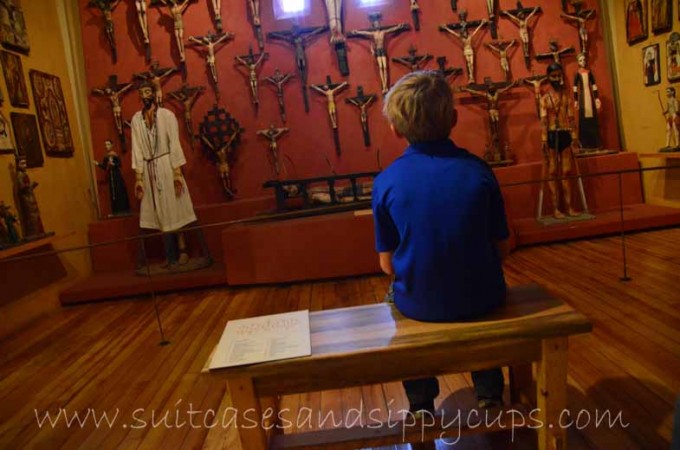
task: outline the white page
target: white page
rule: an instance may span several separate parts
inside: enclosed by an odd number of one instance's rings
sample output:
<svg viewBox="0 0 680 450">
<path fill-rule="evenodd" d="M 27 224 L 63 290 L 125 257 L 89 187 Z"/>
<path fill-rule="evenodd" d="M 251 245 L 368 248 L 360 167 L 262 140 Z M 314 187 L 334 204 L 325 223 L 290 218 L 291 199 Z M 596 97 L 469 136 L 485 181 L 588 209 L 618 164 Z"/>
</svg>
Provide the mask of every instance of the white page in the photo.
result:
<svg viewBox="0 0 680 450">
<path fill-rule="evenodd" d="M 311 347 L 309 317 L 309 310 L 228 321 L 209 366 L 210 369 L 230 367 L 311 355 Z"/>
</svg>

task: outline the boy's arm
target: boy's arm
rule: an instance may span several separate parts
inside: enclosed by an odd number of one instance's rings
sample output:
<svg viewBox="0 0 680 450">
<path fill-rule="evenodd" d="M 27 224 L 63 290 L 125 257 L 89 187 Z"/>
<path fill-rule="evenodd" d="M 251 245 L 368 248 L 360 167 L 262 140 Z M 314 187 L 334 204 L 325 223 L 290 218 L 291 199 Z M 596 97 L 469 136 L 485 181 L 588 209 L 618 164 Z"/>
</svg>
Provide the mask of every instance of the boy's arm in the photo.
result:
<svg viewBox="0 0 680 450">
<path fill-rule="evenodd" d="M 389 275 L 393 275 L 394 271 L 392 263 L 393 252 L 398 246 L 400 237 L 397 229 L 393 221 L 385 204 L 385 199 L 378 185 L 374 183 L 372 206 L 375 231 L 375 235 L 376 249 L 379 254 L 379 261 L 382 271 Z"/>
<path fill-rule="evenodd" d="M 379 252 L 379 260 L 381 269 L 385 274 L 390 275 L 394 275 L 394 271 L 392 261 L 393 252 Z"/>
</svg>

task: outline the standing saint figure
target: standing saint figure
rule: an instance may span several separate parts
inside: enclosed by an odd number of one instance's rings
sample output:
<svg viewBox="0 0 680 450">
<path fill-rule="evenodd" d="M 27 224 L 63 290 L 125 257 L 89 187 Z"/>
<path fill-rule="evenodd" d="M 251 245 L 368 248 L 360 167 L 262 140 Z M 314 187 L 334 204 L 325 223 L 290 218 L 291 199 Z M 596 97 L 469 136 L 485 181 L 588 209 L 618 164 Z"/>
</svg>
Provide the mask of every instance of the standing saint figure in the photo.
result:
<svg viewBox="0 0 680 450">
<path fill-rule="evenodd" d="M 169 12 L 174 24 L 174 33 L 181 64 L 184 66 L 186 58 L 184 43 L 184 28 L 183 15 L 193 0 L 154 0 L 155 4 L 161 4 L 169 8 Z"/>
<path fill-rule="evenodd" d="M 216 65 L 215 47 L 221 43 L 225 42 L 228 39 L 232 39 L 234 35 L 232 33 L 224 32 L 220 32 L 219 34 L 215 34 L 209 31 L 207 35 L 198 37 L 191 36 L 187 39 L 193 44 L 205 47 L 207 51 L 205 56 L 207 68 L 211 76 L 214 88 L 219 100 L 219 94 L 218 79 Z"/>
<path fill-rule="evenodd" d="M 279 157 L 277 140 L 280 136 L 289 131 L 289 128 L 276 128 L 274 124 L 270 124 L 269 128 L 257 131 L 257 134 L 264 137 L 269 140 L 270 159 L 274 168 L 277 178 L 280 173 L 280 159 Z"/>
<path fill-rule="evenodd" d="M 105 21 L 105 31 L 112 53 L 112 57 L 114 64 L 117 63 L 117 49 L 115 39 L 115 32 L 113 19 L 112 15 L 113 11 L 122 0 L 90 0 L 87 6 L 96 7 L 101 10 Z"/>
<path fill-rule="evenodd" d="M 454 28 L 449 25 L 439 25 L 439 31 L 448 32 L 459 40 L 463 46 L 463 51 L 466 62 L 468 79 L 469 84 L 475 84 L 475 72 L 474 68 L 475 60 L 475 51 L 473 45 L 473 40 L 476 34 L 487 24 L 487 20 L 482 20 L 472 33 L 467 32 L 467 27 L 463 27 L 459 33 Z"/>
<path fill-rule="evenodd" d="M 529 23 L 531 19 L 536 13 L 541 11 L 540 7 L 536 7 L 529 9 L 527 14 L 527 9 L 522 7 L 520 2 L 518 9 L 514 11 L 501 11 L 501 14 L 509 18 L 519 29 L 519 35 L 522 43 L 525 62 L 525 64 L 528 70 L 531 66 L 531 55 L 530 57 L 531 45 L 530 28 Z"/>
<path fill-rule="evenodd" d="M 112 140 L 105 140 L 106 154 L 100 163 L 93 161 L 95 166 L 105 171 L 108 179 L 111 216 L 127 214 L 130 212 L 130 207 L 128 195 L 124 180 L 121 171 L 122 164 L 118 154 L 115 152 Z"/>
<path fill-rule="evenodd" d="M 577 57 L 579 68 L 576 73 L 573 86 L 574 104 L 578 112 L 578 121 L 579 141 L 583 149 L 592 150 L 596 150 L 601 148 L 601 142 L 598 115 L 601 108 L 601 102 L 595 78 L 592 72 L 587 66 L 587 57 L 585 53 L 580 53 Z"/>
<path fill-rule="evenodd" d="M 244 66 L 248 68 L 249 83 L 252 96 L 252 102 L 256 108 L 259 106 L 258 81 L 257 72 L 259 65 L 268 57 L 268 53 L 264 52 L 255 55 L 251 46 L 247 55 L 236 56 L 235 58 L 238 66 Z"/>
<path fill-rule="evenodd" d="M 229 162 L 233 144 L 243 130 L 242 128 L 237 128 L 227 141 L 220 145 L 213 144 L 205 135 L 201 135 L 201 139 L 204 144 L 210 151 L 214 153 L 217 160 L 219 174 L 224 192 L 229 198 L 233 198 L 235 195 L 231 182 Z"/>
<path fill-rule="evenodd" d="M 505 80 L 508 81 L 511 79 L 511 73 L 509 61 L 509 50 L 516 44 L 516 40 L 514 39 L 508 41 L 494 41 L 490 43 L 485 43 L 486 47 L 490 49 L 500 60 L 500 64 L 505 76 Z"/>
<path fill-rule="evenodd" d="M 284 98 L 284 86 L 287 81 L 295 76 L 291 73 L 282 74 L 278 68 L 276 68 L 274 74 L 271 76 L 264 79 L 276 87 L 276 92 L 279 108 L 280 115 L 283 122 L 285 123 L 287 118 L 286 114 Z"/>
<path fill-rule="evenodd" d="M 404 23 L 390 26 L 380 26 L 380 21 L 382 17 L 382 13 L 373 13 L 368 16 L 371 23 L 371 28 L 367 30 L 352 30 L 347 35 L 349 38 L 356 37 L 371 39 L 372 43 L 371 50 L 378 66 L 382 89 L 384 95 L 389 89 L 389 79 L 388 62 L 386 46 L 386 39 L 390 34 L 399 33 L 410 29 L 409 25 Z"/>
<path fill-rule="evenodd" d="M 666 90 L 667 103 L 665 108 L 662 107 L 663 114 L 666 122 L 666 146 L 663 150 L 677 150 L 680 146 L 680 105 L 676 97 L 676 89 L 673 87 L 668 87 Z"/>
<path fill-rule="evenodd" d="M 150 36 L 148 22 L 148 15 L 147 0 L 135 0 L 135 5 L 137 13 L 138 22 L 142 33 L 142 38 L 146 52 L 146 58 L 147 64 L 151 59 L 151 53 Z"/>
<path fill-rule="evenodd" d="M 336 147 L 336 152 L 339 156 L 341 149 L 340 151 L 337 118 L 337 111 L 335 99 L 335 94 L 348 86 L 348 82 L 336 83 L 337 84 L 332 83 L 330 75 L 328 75 L 325 84 L 321 85 L 311 85 L 309 86 L 320 94 L 325 96 L 327 100 L 327 104 L 328 114 L 331 121 Z"/>
<path fill-rule="evenodd" d="M 185 125 L 192 149 L 194 145 L 194 136 L 192 114 L 192 109 L 197 99 L 206 89 L 202 86 L 192 87 L 187 84 L 184 84 L 181 89 L 169 93 L 168 95 L 173 99 L 182 105 Z"/>
<path fill-rule="evenodd" d="M 162 84 L 164 79 L 178 70 L 175 68 L 160 68 L 160 65 L 158 61 L 154 61 L 147 72 L 139 73 L 133 75 L 133 78 L 140 80 L 148 81 L 153 85 L 155 92 L 157 106 L 163 106 L 163 97 Z"/>
<path fill-rule="evenodd" d="M 588 54 L 588 44 L 589 40 L 588 31 L 586 25 L 587 21 L 593 18 L 595 14 L 595 10 L 585 10 L 580 12 L 576 14 L 568 14 L 563 11 L 560 15 L 561 17 L 571 22 L 576 22 L 579 28 L 579 34 L 581 53 Z"/>
<path fill-rule="evenodd" d="M 107 97 L 111 104 L 116 129 L 124 149 L 125 137 L 123 128 L 122 109 L 120 102 L 121 96 L 131 88 L 133 87 L 133 83 L 118 84 L 116 75 L 111 75 L 109 79 L 107 86 L 100 88 L 94 88 L 92 91 L 93 94 Z"/>
<path fill-rule="evenodd" d="M 377 97 L 375 94 L 371 94 L 365 95 L 362 86 L 357 86 L 357 96 L 345 99 L 346 103 L 350 104 L 360 109 L 360 115 L 361 125 L 363 133 L 365 147 L 370 147 L 371 143 L 368 121 L 368 116 L 367 111 L 370 105 L 372 105 Z"/>
<path fill-rule="evenodd" d="M 40 215 L 40 211 L 34 193 L 35 188 L 38 186 L 38 182 L 32 182 L 27 173 L 27 164 L 25 156 L 16 156 L 16 173 L 15 186 L 17 193 L 17 202 L 24 239 L 31 239 L 39 237 L 45 234 L 43 224 Z"/>
<path fill-rule="evenodd" d="M 132 168 L 136 173 L 135 196 L 140 202 L 140 228 L 167 232 L 176 231 L 197 220 L 187 185 L 182 173 L 182 168 L 186 163 L 179 136 L 178 123 L 174 113 L 156 104 L 156 97 L 153 85 L 148 81 L 139 85 L 139 95 L 144 107 L 134 115 L 131 122 L 132 136 Z M 178 233 L 179 258 L 175 260 L 171 257 L 174 253 L 166 239 L 166 254 L 168 258 L 168 265 L 185 264 L 189 261 L 184 234 Z"/>
</svg>

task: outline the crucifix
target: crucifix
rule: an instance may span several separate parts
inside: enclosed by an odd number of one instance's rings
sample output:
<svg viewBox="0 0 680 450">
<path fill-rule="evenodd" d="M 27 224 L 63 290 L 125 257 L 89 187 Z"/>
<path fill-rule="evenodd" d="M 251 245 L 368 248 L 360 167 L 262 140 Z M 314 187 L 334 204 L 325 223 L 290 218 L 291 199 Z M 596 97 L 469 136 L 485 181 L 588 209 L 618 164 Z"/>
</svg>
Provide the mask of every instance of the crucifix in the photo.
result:
<svg viewBox="0 0 680 450">
<path fill-rule="evenodd" d="M 168 9 L 174 24 L 174 33 L 183 73 L 185 76 L 185 64 L 186 58 L 184 44 L 184 28 L 183 15 L 187 9 L 194 0 L 151 0 L 151 6 L 166 6 Z"/>
<path fill-rule="evenodd" d="M 257 131 L 257 134 L 264 137 L 269 140 L 269 158 L 271 163 L 274 168 L 277 178 L 279 176 L 281 167 L 278 149 L 277 139 L 285 133 L 289 131 L 289 128 L 276 128 L 274 124 L 270 124 L 269 128 L 260 130 Z M 285 172 L 285 165 L 284 170 Z"/>
<path fill-rule="evenodd" d="M 542 11 L 541 7 L 525 8 L 519 0 L 517 3 L 517 8 L 513 10 L 502 10 L 500 13 L 510 19 L 519 29 L 520 42 L 522 42 L 525 64 L 528 70 L 531 66 L 531 46 L 530 27 L 529 23 L 533 16 Z"/>
<path fill-rule="evenodd" d="M 327 75 L 325 84 L 319 85 L 311 85 L 309 86 L 320 94 L 325 96 L 327 100 L 328 115 L 331 121 L 336 151 L 337 155 L 339 156 L 341 152 L 339 139 L 337 119 L 335 98 L 335 94 L 348 86 L 348 82 L 337 83 L 333 84 L 330 75 Z"/>
<path fill-rule="evenodd" d="M 107 97 L 111 104 L 114 118 L 114 122 L 117 130 L 123 151 L 126 151 L 125 137 L 123 127 L 122 110 L 120 102 L 122 95 L 134 86 L 133 82 L 119 84 L 118 79 L 116 75 L 110 75 L 106 86 L 99 88 L 94 88 L 92 91 L 93 94 Z"/>
<path fill-rule="evenodd" d="M 449 78 L 453 78 L 462 74 L 463 72 L 463 68 L 451 67 L 446 67 L 447 59 L 445 56 L 440 56 L 436 58 L 436 60 L 439 74 L 448 80 Z"/>
<path fill-rule="evenodd" d="M 501 67 L 505 75 L 505 80 L 509 81 L 511 77 L 511 73 L 509 61 L 509 50 L 518 42 L 514 39 L 507 41 L 494 41 L 490 43 L 485 44 L 487 48 L 499 58 Z"/>
<path fill-rule="evenodd" d="M 260 13 L 260 0 L 247 0 L 248 6 L 253 27 L 260 51 L 264 50 L 264 40 L 262 30 L 261 18 Z"/>
<path fill-rule="evenodd" d="M 363 87 L 358 85 L 357 90 L 357 96 L 345 99 L 345 102 L 359 108 L 360 110 L 360 117 L 365 146 L 368 147 L 371 145 L 370 134 L 369 130 L 367 109 L 373 104 L 377 97 L 377 94 L 364 94 Z"/>
<path fill-rule="evenodd" d="M 402 32 L 410 29 L 409 25 L 404 23 L 388 26 L 381 26 L 380 21 L 382 17 L 382 13 L 371 13 L 368 17 L 371 22 L 371 28 L 366 30 L 354 30 L 349 32 L 347 36 L 351 38 L 354 37 L 371 39 L 372 43 L 372 53 L 376 61 L 379 71 L 381 81 L 382 93 L 384 94 L 388 91 L 389 85 L 389 77 L 388 62 L 386 46 L 386 40 L 389 35 Z"/>
<path fill-rule="evenodd" d="M 587 54 L 588 50 L 588 43 L 589 39 L 588 32 L 586 25 L 587 21 L 593 19 L 595 14 L 595 10 L 583 10 L 581 9 L 574 14 L 570 14 L 563 12 L 559 15 L 569 22 L 576 23 L 578 27 L 580 43 L 581 53 Z"/>
<path fill-rule="evenodd" d="M 142 34 L 142 39 L 144 44 L 146 57 L 146 61 L 148 64 L 151 60 L 151 53 L 150 36 L 148 23 L 147 0 L 135 0 L 135 4 L 139 26 Z"/>
<path fill-rule="evenodd" d="M 269 39 L 284 41 L 295 48 L 295 62 L 297 67 L 301 82 L 302 93 L 305 111 L 309 113 L 309 103 L 307 91 L 307 85 L 308 65 L 305 50 L 306 44 L 310 42 L 313 37 L 328 30 L 327 26 L 305 28 L 301 28 L 294 24 L 291 30 L 266 33 Z"/>
<path fill-rule="evenodd" d="M 455 12 L 457 11 L 457 0 L 450 0 L 451 9 Z"/>
<path fill-rule="evenodd" d="M 230 198 L 235 197 L 230 175 L 230 169 L 229 160 L 233 151 L 232 146 L 234 142 L 238 137 L 242 129 L 239 129 L 224 143 L 216 145 L 211 142 L 205 135 L 201 134 L 200 138 L 204 145 L 214 154 L 217 159 L 218 170 L 224 192 Z"/>
<path fill-rule="evenodd" d="M 336 53 L 340 73 L 344 76 L 349 76 L 349 69 L 346 50 L 346 39 L 343 33 L 342 14 L 342 0 L 324 0 L 328 16 L 330 35 L 330 42 Z"/>
<path fill-rule="evenodd" d="M 223 26 L 221 12 L 221 6 L 222 0 L 211 0 L 212 10 L 214 15 L 215 23 L 217 31 L 221 33 L 223 30 Z"/>
<path fill-rule="evenodd" d="M 507 155 L 503 155 L 501 148 L 499 128 L 500 117 L 499 104 L 502 94 L 512 89 L 516 86 L 516 82 L 494 83 L 487 76 L 483 85 L 464 86 L 459 88 L 475 97 L 481 97 L 487 101 L 487 109 L 489 117 L 490 136 L 489 137 L 489 157 L 486 159 L 492 162 L 498 162 L 505 161 Z"/>
<path fill-rule="evenodd" d="M 221 32 L 217 34 L 210 32 L 207 35 L 198 37 L 190 36 L 188 39 L 192 45 L 199 45 L 206 48 L 206 53 L 205 57 L 206 61 L 206 65 L 211 76 L 212 82 L 217 98 L 219 99 L 219 91 L 217 71 L 216 66 L 215 47 L 229 39 L 233 39 L 234 34 L 226 32 Z"/>
<path fill-rule="evenodd" d="M 429 61 L 434 57 L 431 54 L 419 55 L 418 56 L 416 47 L 411 44 L 408 50 L 409 55 L 401 57 L 395 57 L 391 58 L 393 62 L 401 64 L 408 67 L 411 72 L 419 70 Z"/>
<path fill-rule="evenodd" d="M 90 0 L 87 7 L 95 7 L 101 10 L 105 23 L 105 33 L 111 49 L 113 62 L 117 64 L 117 49 L 115 39 L 115 33 L 112 15 L 113 11 L 120 2 L 122 0 Z"/>
<path fill-rule="evenodd" d="M 550 39 L 549 46 L 550 50 L 548 52 L 542 53 L 536 55 L 536 59 L 539 60 L 552 59 L 554 62 L 562 65 L 562 61 L 563 56 L 569 55 L 573 55 L 575 53 L 575 49 L 572 46 L 560 49 L 559 42 L 555 39 Z"/>
<path fill-rule="evenodd" d="M 420 31 L 420 18 L 419 16 L 420 12 L 420 8 L 418 3 L 417 0 L 409 0 L 410 6 L 411 15 L 412 15 L 413 24 L 415 31 Z"/>
<path fill-rule="evenodd" d="M 295 76 L 291 73 L 282 74 L 278 68 L 276 68 L 274 74 L 271 76 L 264 79 L 276 87 L 276 92 L 279 106 L 279 110 L 282 121 L 286 124 L 286 114 L 284 98 L 284 84 L 288 81 Z"/>
<path fill-rule="evenodd" d="M 475 52 L 473 42 L 475 36 L 487 23 L 486 19 L 472 22 L 467 22 L 467 12 L 463 10 L 459 12 L 460 23 L 439 25 L 439 30 L 443 32 L 447 32 L 457 38 L 463 46 L 463 51 L 467 66 L 468 84 L 475 84 L 475 73 L 474 69 L 475 57 Z M 468 28 L 476 27 L 472 33 L 469 33 Z"/>
<path fill-rule="evenodd" d="M 168 93 L 169 97 L 182 105 L 185 124 L 187 133 L 189 137 L 192 150 L 194 147 L 194 139 L 195 137 L 193 129 L 193 123 L 191 111 L 198 98 L 206 89 L 202 86 L 193 87 L 186 84 L 184 84 L 181 89 Z"/>
<path fill-rule="evenodd" d="M 489 26 L 490 32 L 492 39 L 496 40 L 498 39 L 497 28 L 497 21 L 496 23 L 497 15 L 496 13 L 497 9 L 497 0 L 486 0 L 488 15 Z"/>
<path fill-rule="evenodd" d="M 268 53 L 265 52 L 254 54 L 251 46 L 247 55 L 236 56 L 235 59 L 237 63 L 237 66 L 244 66 L 248 68 L 248 74 L 252 97 L 252 102 L 255 106 L 256 110 L 259 106 L 258 81 L 257 72 L 258 68 L 263 61 L 268 57 Z"/>
<path fill-rule="evenodd" d="M 159 68 L 159 61 L 154 61 L 147 72 L 139 73 L 133 75 L 134 79 L 149 81 L 153 85 L 155 92 L 156 102 L 159 107 L 163 105 L 163 96 L 162 87 L 163 79 L 174 73 L 178 69 L 174 68 Z"/>
<path fill-rule="evenodd" d="M 536 75 L 531 77 L 525 78 L 521 80 L 525 85 L 532 86 L 534 94 L 537 112 L 538 117 L 540 118 L 540 104 L 542 92 L 541 91 L 541 87 L 547 80 L 547 76 Z"/>
<path fill-rule="evenodd" d="M 240 135 L 245 131 L 240 126 L 237 120 L 229 113 L 225 109 L 215 106 L 212 110 L 208 111 L 203 121 L 200 126 L 200 138 L 205 148 L 213 157 L 217 163 L 218 172 L 220 177 L 223 190 L 226 195 L 229 199 L 235 197 L 235 191 L 232 186 L 230 166 L 234 159 L 234 151 L 236 147 L 240 142 Z"/>
</svg>

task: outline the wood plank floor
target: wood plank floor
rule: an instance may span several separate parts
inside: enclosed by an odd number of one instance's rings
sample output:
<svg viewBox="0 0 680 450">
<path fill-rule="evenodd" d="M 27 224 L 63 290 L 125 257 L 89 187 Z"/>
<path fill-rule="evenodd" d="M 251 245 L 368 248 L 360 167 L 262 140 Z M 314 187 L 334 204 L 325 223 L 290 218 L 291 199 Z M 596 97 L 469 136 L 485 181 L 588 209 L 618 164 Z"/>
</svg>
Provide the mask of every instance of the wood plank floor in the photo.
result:
<svg viewBox="0 0 680 450">
<path fill-rule="evenodd" d="M 216 289 L 168 295 L 159 298 L 162 321 L 171 344 L 162 348 L 150 299 L 136 299 L 65 308 L 0 343 L 0 448 L 99 449 L 238 449 L 229 426 L 220 426 L 227 406 L 224 384 L 199 373 L 227 320 L 301 309 L 320 310 L 382 301 L 388 282 L 385 277 L 365 277 L 347 280 L 242 289 Z M 621 283 L 621 246 L 617 237 L 522 249 L 510 257 L 505 274 L 510 285 L 536 281 L 593 319 L 594 333 L 571 339 L 569 357 L 569 408 L 573 420 L 583 410 L 579 427 L 569 429 L 570 449 L 667 449 L 671 438 L 674 401 L 680 392 L 680 228 L 631 235 L 627 239 L 630 282 Z M 334 411 L 338 419 L 363 403 L 362 417 L 375 408 L 382 420 L 408 406 L 399 383 L 284 397 L 282 401 L 293 431 L 317 428 L 316 421 L 301 420 L 308 409 L 324 415 Z M 436 405 L 448 411 L 475 405 L 469 374 L 440 377 L 441 393 Z M 438 441 L 438 449 L 534 449 L 532 433 L 518 433 L 512 446 L 509 433 L 461 439 L 454 447 Z M 596 412 L 620 413 L 627 427 L 595 426 Z M 57 416 L 63 407 L 72 421 L 68 426 L 65 415 Z M 209 429 L 214 417 L 209 411 L 217 413 L 217 426 Z M 47 411 L 56 425 L 43 420 Z M 113 425 L 100 418 L 106 412 Z M 333 427 L 331 418 L 320 427 Z M 408 450 L 408 444 L 391 449 Z M 73 418 L 76 411 L 83 425 Z M 97 427 L 94 414 L 101 420 Z"/>
</svg>

